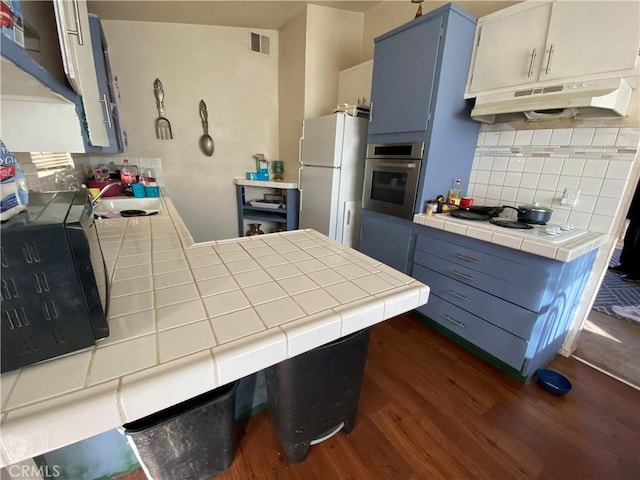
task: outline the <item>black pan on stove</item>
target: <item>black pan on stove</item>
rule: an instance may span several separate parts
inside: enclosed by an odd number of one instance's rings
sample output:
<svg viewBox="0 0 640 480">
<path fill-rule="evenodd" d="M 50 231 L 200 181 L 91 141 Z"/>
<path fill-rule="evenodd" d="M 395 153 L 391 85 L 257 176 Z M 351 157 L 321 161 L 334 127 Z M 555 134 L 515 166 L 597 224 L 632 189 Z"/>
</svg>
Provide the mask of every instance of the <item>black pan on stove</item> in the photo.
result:
<svg viewBox="0 0 640 480">
<path fill-rule="evenodd" d="M 499 215 L 503 211 L 504 207 L 475 206 L 463 208 L 450 211 L 450 215 L 454 217 L 468 220 L 487 221 L 494 217 Z"/>
</svg>

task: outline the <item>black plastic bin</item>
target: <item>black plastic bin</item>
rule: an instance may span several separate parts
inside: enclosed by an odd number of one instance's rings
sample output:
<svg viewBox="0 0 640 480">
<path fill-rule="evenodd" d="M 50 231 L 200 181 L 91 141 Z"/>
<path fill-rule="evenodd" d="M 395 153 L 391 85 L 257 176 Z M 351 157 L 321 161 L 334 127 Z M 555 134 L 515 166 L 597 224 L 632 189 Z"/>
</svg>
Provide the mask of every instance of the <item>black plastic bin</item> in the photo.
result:
<svg viewBox="0 0 640 480">
<path fill-rule="evenodd" d="M 289 461 L 295 463 L 304 461 L 310 446 L 340 429 L 347 433 L 351 432 L 355 424 L 355 419 L 368 348 L 370 328 L 362 330 L 270 367 L 265 372 L 270 420 L 282 447 Z"/>
<path fill-rule="evenodd" d="M 209 479 L 227 469 L 233 461 L 237 441 L 235 427 L 235 402 L 237 383 L 234 382 L 183 402 L 130 423 L 125 424 L 122 429 L 147 476 L 156 480 L 164 479 L 169 480 L 190 480 Z"/>
</svg>

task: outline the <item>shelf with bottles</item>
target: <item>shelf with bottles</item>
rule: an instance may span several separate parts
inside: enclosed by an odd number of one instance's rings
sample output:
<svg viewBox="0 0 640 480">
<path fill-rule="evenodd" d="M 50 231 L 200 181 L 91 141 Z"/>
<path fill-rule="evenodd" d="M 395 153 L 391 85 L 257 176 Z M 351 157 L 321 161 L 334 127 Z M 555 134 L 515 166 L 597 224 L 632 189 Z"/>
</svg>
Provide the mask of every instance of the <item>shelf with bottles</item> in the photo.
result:
<svg viewBox="0 0 640 480">
<path fill-rule="evenodd" d="M 236 192 L 238 211 L 238 236 L 244 236 L 247 230 L 247 221 L 264 222 L 273 222 L 276 226 L 269 231 L 290 230 L 298 229 L 299 201 L 299 192 L 296 184 L 284 184 L 280 182 L 264 182 L 236 179 Z M 278 199 L 277 203 L 270 203 Z M 272 206 L 278 204 L 276 208 Z"/>
</svg>

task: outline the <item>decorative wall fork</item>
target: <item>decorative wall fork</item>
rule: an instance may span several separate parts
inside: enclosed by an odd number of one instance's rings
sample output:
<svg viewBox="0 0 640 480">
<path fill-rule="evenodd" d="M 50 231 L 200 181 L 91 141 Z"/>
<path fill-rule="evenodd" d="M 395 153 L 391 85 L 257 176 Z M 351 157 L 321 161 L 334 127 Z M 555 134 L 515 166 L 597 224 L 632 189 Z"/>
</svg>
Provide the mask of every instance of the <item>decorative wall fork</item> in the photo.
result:
<svg viewBox="0 0 640 480">
<path fill-rule="evenodd" d="M 157 110 L 159 115 L 155 122 L 156 138 L 159 139 L 166 140 L 173 139 L 172 131 L 170 121 L 165 117 L 164 106 L 164 92 L 161 80 L 157 79 L 154 82 L 154 94 L 156 101 Z"/>
</svg>

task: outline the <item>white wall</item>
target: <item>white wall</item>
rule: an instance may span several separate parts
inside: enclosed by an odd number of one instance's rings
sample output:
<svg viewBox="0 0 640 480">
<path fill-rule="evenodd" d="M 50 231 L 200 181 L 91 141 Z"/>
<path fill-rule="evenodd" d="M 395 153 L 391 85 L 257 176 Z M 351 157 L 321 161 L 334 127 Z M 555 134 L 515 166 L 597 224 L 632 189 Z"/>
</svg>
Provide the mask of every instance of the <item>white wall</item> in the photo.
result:
<svg viewBox="0 0 640 480">
<path fill-rule="evenodd" d="M 119 104 L 123 127 L 128 135 L 128 147 L 123 157 L 162 159 L 165 187 L 196 242 L 237 236 L 237 211 L 233 178 L 244 176 L 246 171 L 255 170 L 254 153 L 264 153 L 270 160 L 278 157 L 278 31 L 257 31 L 271 37 L 271 56 L 249 52 L 249 30 L 244 28 L 120 21 L 103 21 L 113 73 L 119 78 L 120 99 Z M 155 138 L 154 123 L 157 113 L 153 91 L 154 78 L 159 78 L 164 85 L 166 115 L 172 124 L 174 140 L 159 140 Z M 199 151 L 198 140 L 203 132 L 198 111 L 199 99 L 204 99 L 208 107 L 210 133 L 215 142 L 215 154 L 209 158 Z"/>
<path fill-rule="evenodd" d="M 307 33 L 305 67 L 305 82 L 304 119 L 331 114 L 337 105 L 338 87 L 338 75 L 340 71 L 359 63 L 362 43 L 362 32 L 364 20 L 364 13 L 352 12 L 314 5 L 308 5 L 307 10 Z"/>
<path fill-rule="evenodd" d="M 280 31 L 279 70 L 279 98 L 280 110 L 279 123 L 280 159 L 284 161 L 285 173 L 285 181 L 297 181 L 298 159 L 298 139 L 300 139 L 304 115 L 305 79 L 305 61 L 307 16 L 306 9 L 285 24 Z"/>
<path fill-rule="evenodd" d="M 286 181 L 297 181 L 299 148 L 299 140 L 302 134 L 302 123 L 304 119 L 330 114 L 337 105 L 338 75 L 340 71 L 357 63 L 360 55 L 364 14 L 314 5 L 309 5 L 301 13 L 288 21 L 280 31 L 279 99 L 280 109 L 279 127 L 280 125 L 280 159 L 284 161 Z"/>
<path fill-rule="evenodd" d="M 360 62 L 368 60 L 373 58 L 374 45 L 373 40 L 378 36 L 389 31 L 413 19 L 419 6 L 406 0 L 397 1 L 383 1 L 365 13 L 363 36 L 363 47 Z M 456 1 L 455 4 L 476 17 L 480 17 L 520 2 L 516 1 L 484 1 L 473 0 L 469 1 Z M 430 0 L 422 3 L 423 15 L 447 3 L 446 1 L 434 1 Z"/>
</svg>

